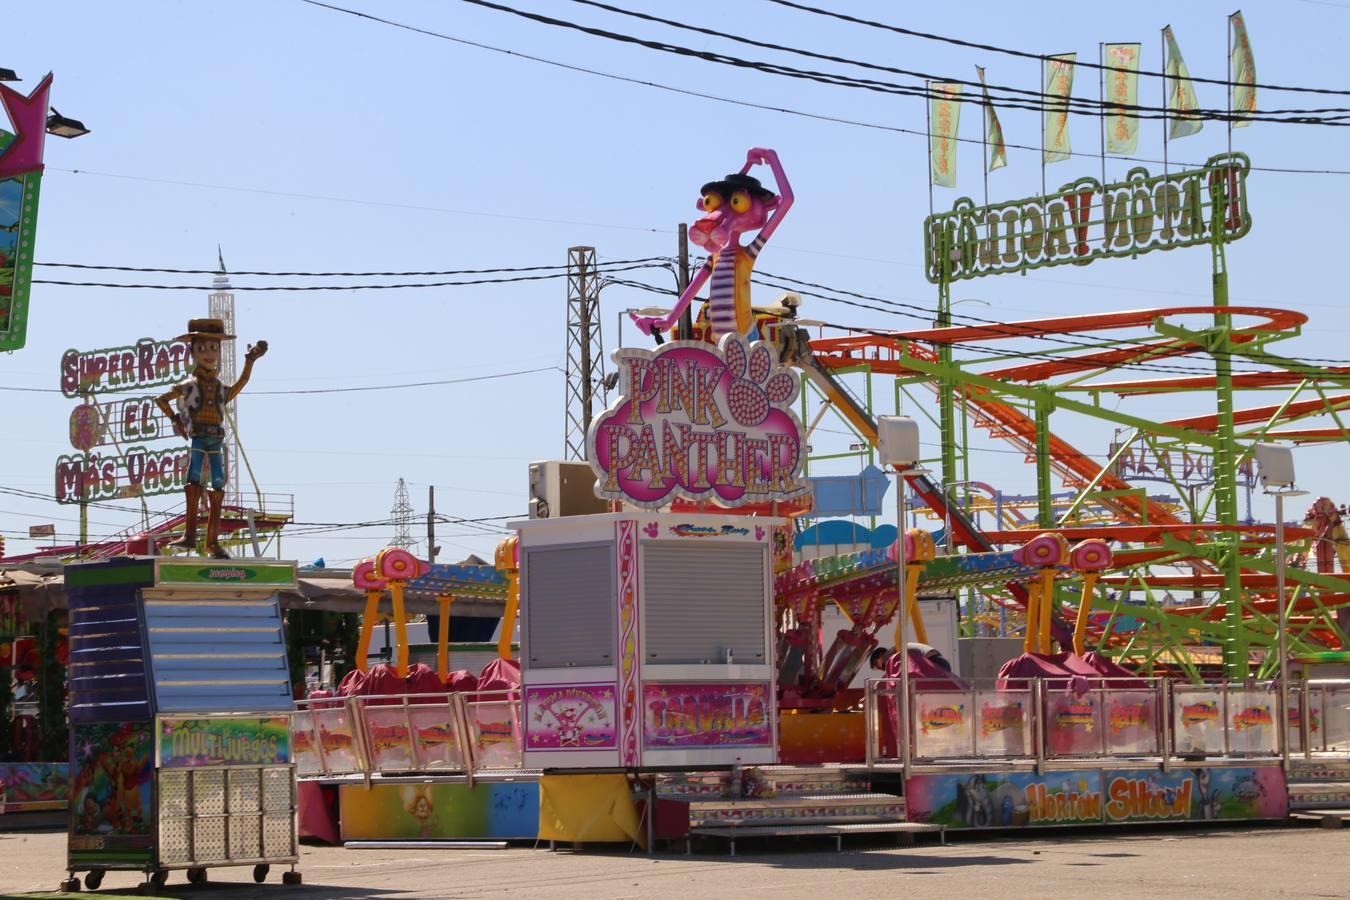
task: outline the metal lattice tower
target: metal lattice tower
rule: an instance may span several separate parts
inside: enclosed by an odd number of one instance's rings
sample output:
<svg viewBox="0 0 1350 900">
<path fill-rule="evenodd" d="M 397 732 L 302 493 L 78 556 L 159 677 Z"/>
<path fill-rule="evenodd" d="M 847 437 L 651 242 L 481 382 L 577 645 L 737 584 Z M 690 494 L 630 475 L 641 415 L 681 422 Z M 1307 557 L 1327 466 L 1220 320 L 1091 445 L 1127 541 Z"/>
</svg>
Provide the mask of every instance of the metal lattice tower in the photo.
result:
<svg viewBox="0 0 1350 900">
<path fill-rule="evenodd" d="M 394 526 L 394 534 L 389 546 L 412 550 L 415 546 L 415 542 L 412 537 L 413 509 L 404 478 L 399 478 L 397 484 L 394 505 L 391 510 L 391 516 Z"/>
<path fill-rule="evenodd" d="M 582 246 L 568 248 L 567 313 L 564 454 L 566 459 L 584 459 L 586 455 L 586 438 L 591 422 L 596 391 L 604 392 L 605 367 L 599 309 L 600 278 L 596 270 L 595 248 Z"/>
<path fill-rule="evenodd" d="M 223 260 L 223 254 L 218 246 L 219 272 L 213 277 L 213 289 L 208 298 L 208 315 L 223 321 L 226 334 L 236 334 L 235 300 Z M 236 497 L 240 492 L 240 467 L 242 460 L 238 432 L 238 400 L 234 399 L 228 405 L 225 444 L 228 463 L 226 490 Z M 218 376 L 223 383 L 232 384 L 236 379 L 237 373 L 235 341 L 226 340 L 220 343 Z"/>
</svg>

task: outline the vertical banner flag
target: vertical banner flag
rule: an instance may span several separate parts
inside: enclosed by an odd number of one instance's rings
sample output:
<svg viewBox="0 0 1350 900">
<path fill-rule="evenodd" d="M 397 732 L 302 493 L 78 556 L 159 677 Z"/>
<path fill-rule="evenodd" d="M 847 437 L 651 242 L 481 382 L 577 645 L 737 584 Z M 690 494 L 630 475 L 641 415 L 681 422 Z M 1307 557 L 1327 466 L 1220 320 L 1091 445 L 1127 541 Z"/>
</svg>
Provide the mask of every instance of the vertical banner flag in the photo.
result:
<svg viewBox="0 0 1350 900">
<path fill-rule="evenodd" d="M 981 85 L 986 114 L 987 136 L 989 144 L 989 155 L 987 163 L 987 171 L 991 172 L 996 169 L 1007 165 L 1006 146 L 1002 128 L 989 96 L 988 90 L 985 86 L 985 71 L 983 67 L 976 66 L 978 75 Z"/>
<path fill-rule="evenodd" d="M 1066 160 L 1072 155 L 1068 127 L 1068 99 L 1072 91 L 1076 52 L 1047 57 L 1045 61 L 1045 98 L 1044 133 L 1044 162 L 1048 163 Z"/>
<path fill-rule="evenodd" d="M 956 187 L 956 163 L 957 135 L 960 111 L 961 84 L 934 82 L 929 84 L 930 124 L 931 129 L 930 144 L 930 160 L 933 182 L 939 186 L 951 188 Z"/>
<path fill-rule="evenodd" d="M 1131 154 L 1137 150 L 1139 120 L 1136 111 L 1124 108 L 1138 104 L 1138 73 L 1141 45 L 1137 43 L 1109 43 L 1104 46 L 1105 53 L 1107 96 L 1106 152 L 1113 154 Z"/>
<path fill-rule="evenodd" d="M 1231 123 L 1231 127 L 1244 127 L 1250 124 L 1250 119 L 1246 117 L 1256 109 L 1256 77 L 1254 59 L 1241 10 L 1230 15 L 1233 34 L 1230 79 L 1234 83 L 1232 87 L 1230 111 L 1237 117 Z"/>
<path fill-rule="evenodd" d="M 1203 123 L 1193 112 L 1198 108 L 1198 101 L 1186 67 L 1170 25 L 1163 28 L 1167 51 L 1165 74 L 1168 80 L 1167 91 L 1167 110 L 1170 116 L 1170 138 L 1174 139 L 1196 133 L 1201 130 Z"/>
</svg>

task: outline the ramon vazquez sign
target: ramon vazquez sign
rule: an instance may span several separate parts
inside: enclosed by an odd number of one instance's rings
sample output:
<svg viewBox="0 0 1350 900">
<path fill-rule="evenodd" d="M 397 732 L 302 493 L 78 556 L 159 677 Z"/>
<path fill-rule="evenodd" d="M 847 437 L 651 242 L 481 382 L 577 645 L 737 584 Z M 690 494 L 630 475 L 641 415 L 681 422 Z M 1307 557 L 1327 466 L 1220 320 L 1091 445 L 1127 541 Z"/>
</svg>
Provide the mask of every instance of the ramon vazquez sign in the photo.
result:
<svg viewBox="0 0 1350 900">
<path fill-rule="evenodd" d="M 936 283 L 1066 264 L 1084 264 L 1100 258 L 1121 257 L 1211 242 L 1216 222 L 1224 242 L 1242 238 L 1252 226 L 1246 200 L 1246 177 L 1251 165 L 1245 154 L 1216 154 L 1201 168 L 1151 176 L 1145 168 L 1132 168 L 1124 181 L 1104 185 L 1092 178 L 1080 179 L 1049 195 L 977 207 L 969 197 L 958 200 L 950 212 L 931 215 L 925 221 L 926 277 Z"/>
<path fill-rule="evenodd" d="M 730 506 L 798 497 L 809 489 L 799 476 L 804 462 L 802 425 L 790 408 L 800 389 L 797 373 L 779 366 L 776 349 L 766 341 L 749 344 L 738 335 L 725 335 L 716 348 L 702 342 L 676 341 L 652 350 L 629 348 L 614 353 L 622 378 L 620 399 L 593 423 L 588 436 L 588 458 L 597 476 L 596 494 L 642 507 L 659 508 L 678 496 Z"/>
</svg>

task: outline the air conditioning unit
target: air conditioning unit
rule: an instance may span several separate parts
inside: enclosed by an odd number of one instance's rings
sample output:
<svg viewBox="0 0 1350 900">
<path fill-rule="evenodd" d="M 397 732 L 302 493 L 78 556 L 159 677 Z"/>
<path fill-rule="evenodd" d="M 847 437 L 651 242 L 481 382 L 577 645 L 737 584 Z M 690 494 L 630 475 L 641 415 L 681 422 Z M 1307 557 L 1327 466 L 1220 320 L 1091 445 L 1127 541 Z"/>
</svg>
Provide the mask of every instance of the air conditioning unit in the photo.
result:
<svg viewBox="0 0 1350 900">
<path fill-rule="evenodd" d="M 608 502 L 594 493 L 595 474 L 588 462 L 547 460 L 530 463 L 529 469 L 529 518 L 534 519 L 583 515 L 608 512 Z"/>
</svg>

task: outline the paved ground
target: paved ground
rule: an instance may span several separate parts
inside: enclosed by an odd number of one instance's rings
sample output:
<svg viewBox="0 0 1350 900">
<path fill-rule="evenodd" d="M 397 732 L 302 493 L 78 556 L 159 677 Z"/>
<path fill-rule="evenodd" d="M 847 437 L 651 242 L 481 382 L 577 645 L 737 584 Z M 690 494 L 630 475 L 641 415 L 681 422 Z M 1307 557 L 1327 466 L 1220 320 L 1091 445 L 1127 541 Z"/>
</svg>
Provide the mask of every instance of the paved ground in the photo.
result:
<svg viewBox="0 0 1350 900">
<path fill-rule="evenodd" d="M 1344 898 L 1350 894 L 1350 831 L 1299 827 L 1257 829 L 1041 832 L 1034 840 L 968 836 L 944 847 L 927 840 L 909 848 L 858 845 L 840 855 L 821 842 L 740 844 L 734 860 L 712 846 L 704 854 L 631 855 L 619 852 L 555 852 L 518 847 L 500 851 L 411 850 L 381 851 L 305 846 L 301 863 L 303 887 L 283 887 L 275 870 L 263 890 L 252 883 L 248 869 L 213 869 L 210 885 L 190 886 L 175 872 L 162 896 L 212 900 L 274 896 L 277 900 L 478 897 L 517 893 L 553 898 L 676 897 L 682 900 L 709 897 L 806 897 L 818 900 L 858 900 L 901 895 L 967 900 L 1091 896 L 1107 897 Z M 59 832 L 0 834 L 0 898 L 55 889 L 64 874 L 65 835 Z M 139 877 L 128 873 L 109 873 L 98 896 L 133 893 Z"/>
</svg>

